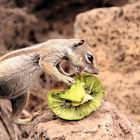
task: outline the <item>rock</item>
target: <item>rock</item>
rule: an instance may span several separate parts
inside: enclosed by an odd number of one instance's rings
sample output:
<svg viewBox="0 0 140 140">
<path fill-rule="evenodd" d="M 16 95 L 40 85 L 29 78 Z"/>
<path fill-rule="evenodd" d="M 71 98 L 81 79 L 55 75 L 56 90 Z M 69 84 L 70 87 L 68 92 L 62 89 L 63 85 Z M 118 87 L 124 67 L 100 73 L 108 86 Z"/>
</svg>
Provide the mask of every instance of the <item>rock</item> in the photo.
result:
<svg viewBox="0 0 140 140">
<path fill-rule="evenodd" d="M 86 140 L 99 140 L 103 139 L 108 140 L 139 140 L 140 138 L 140 129 L 135 125 L 122 113 L 112 104 L 108 102 L 104 102 L 100 108 L 99 109 L 99 110 L 92 114 L 88 117 L 82 120 L 78 121 L 65 121 L 55 117 L 48 111 L 48 114 L 45 110 L 40 116 L 36 117 L 34 121 L 23 129 L 25 130 L 29 131 L 33 130 L 35 131 L 33 135 L 32 133 L 32 138 L 38 137 L 39 139 L 44 138 L 52 140 Z M 44 119 L 43 121 L 43 118 L 47 118 L 48 116 L 48 120 Z M 31 134 L 29 135 L 30 139 L 31 139 Z M 53 116 L 52 118 L 49 116 Z"/>
<path fill-rule="evenodd" d="M 130 4 L 131 3 L 139 2 L 140 0 L 128 0 Z"/>
<path fill-rule="evenodd" d="M 0 35 L 1 39 L 0 44 L 2 50 L 4 50 L 4 48 L 9 49 L 16 49 L 21 48 L 37 43 L 45 41 L 52 38 L 72 38 L 73 36 L 73 30 L 71 30 L 73 26 L 74 18 L 79 12 L 88 10 L 92 8 L 99 7 L 103 7 L 115 5 L 122 5 L 126 4 L 129 0 L 118 0 L 117 2 L 113 0 L 67 0 L 69 1 L 62 0 L 61 2 L 53 0 L 48 1 L 42 0 L 29 0 L 31 1 L 23 0 L 19 0 L 21 1 L 15 0 L 12 1 L 8 0 L 1 0 L 0 3 L 0 27 L 1 31 Z M 131 0 L 134 1 L 136 0 Z"/>
<path fill-rule="evenodd" d="M 15 0 L 10 1 L 12 0 L 1 0 L 0 2 L 0 6 L 1 5 L 6 8 L 10 7 L 8 8 L 12 7 L 11 8 L 15 7 Z"/>
<path fill-rule="evenodd" d="M 95 50 L 96 55 L 97 53 L 97 60 L 100 67 L 103 70 L 109 69 L 113 71 L 121 71 L 125 72 L 137 70 L 140 68 L 140 36 L 139 31 L 140 33 L 140 2 L 132 4 L 130 4 L 120 7 L 105 8 L 97 9 L 89 11 L 79 14 L 76 18 L 74 29 L 75 29 L 75 37 L 86 39 L 90 46 L 92 46 Z"/>
<path fill-rule="evenodd" d="M 99 77 L 100 75 L 101 80 L 107 91 L 109 93 L 106 98 L 109 101 L 116 105 L 120 110 L 124 112 L 132 118 L 135 122 L 140 123 L 140 98 L 139 94 L 140 88 L 140 79 L 138 75 L 140 75 L 140 70 L 139 72 L 140 66 L 140 33 L 139 35 L 140 27 L 140 2 L 131 4 L 120 7 L 105 8 L 97 9 L 85 12 L 78 15 L 75 22 L 75 36 L 79 38 L 84 38 L 88 43 L 95 50 L 95 54 L 97 57 L 97 62 L 100 72 Z"/>
<path fill-rule="evenodd" d="M 28 15 L 25 10 L 17 8 L 6 8 L 2 6 L 0 6 L 0 31 L 1 29 L 0 36 L 1 39 L 0 42 L 1 47 L 8 49 L 17 49 L 22 48 L 26 46 L 31 45 L 36 42 L 34 34 L 34 29 L 37 21 L 35 17 L 31 15 Z"/>
<path fill-rule="evenodd" d="M 135 71 L 132 73 L 127 73 L 125 74 L 120 72 L 102 71 L 104 72 L 100 72 L 99 76 L 108 94 L 107 93 L 106 99 L 116 105 L 121 111 L 125 113 L 130 117 L 137 123 L 140 124 L 140 93 L 139 95 L 140 87 L 140 77 L 137 75 L 140 75 L 140 71 Z"/>
</svg>

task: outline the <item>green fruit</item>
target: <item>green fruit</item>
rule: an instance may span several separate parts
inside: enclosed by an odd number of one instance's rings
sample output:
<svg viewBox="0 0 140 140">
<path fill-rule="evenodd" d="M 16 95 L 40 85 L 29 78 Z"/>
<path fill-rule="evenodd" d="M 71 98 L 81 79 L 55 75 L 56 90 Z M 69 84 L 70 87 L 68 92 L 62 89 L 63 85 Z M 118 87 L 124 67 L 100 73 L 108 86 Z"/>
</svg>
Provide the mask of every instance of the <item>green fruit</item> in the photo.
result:
<svg viewBox="0 0 140 140">
<path fill-rule="evenodd" d="M 81 102 L 83 99 L 85 95 L 85 91 L 84 86 L 85 85 L 82 81 L 81 83 L 78 79 L 78 81 L 76 81 L 76 83 L 71 86 L 69 90 L 68 88 L 67 92 L 66 90 L 65 93 L 61 93 L 59 96 L 60 98 L 71 101 L 76 102 Z"/>
<path fill-rule="evenodd" d="M 79 120 L 87 116 L 92 112 L 96 110 L 101 104 L 101 100 L 105 93 L 104 89 L 101 83 L 96 77 L 89 74 L 81 74 L 80 76 L 76 77 L 76 83 L 72 85 L 69 89 L 64 92 L 59 91 L 55 90 L 56 91 L 50 91 L 47 95 L 48 104 L 51 110 L 59 117 L 66 120 Z"/>
</svg>

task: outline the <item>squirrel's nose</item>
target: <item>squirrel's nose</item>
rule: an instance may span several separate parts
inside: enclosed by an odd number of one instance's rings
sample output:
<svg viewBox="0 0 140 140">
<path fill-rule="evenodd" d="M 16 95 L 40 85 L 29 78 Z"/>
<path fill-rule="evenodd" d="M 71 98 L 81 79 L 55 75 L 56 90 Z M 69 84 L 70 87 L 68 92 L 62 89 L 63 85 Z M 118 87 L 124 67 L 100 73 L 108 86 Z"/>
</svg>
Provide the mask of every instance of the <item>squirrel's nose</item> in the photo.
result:
<svg viewBox="0 0 140 140">
<path fill-rule="evenodd" d="M 99 74 L 99 70 L 96 68 L 94 68 L 92 73 L 95 74 Z"/>
<path fill-rule="evenodd" d="M 92 68 L 90 69 L 86 67 L 85 67 L 83 71 L 91 74 L 98 74 L 99 72 L 100 71 L 96 68 Z"/>
</svg>

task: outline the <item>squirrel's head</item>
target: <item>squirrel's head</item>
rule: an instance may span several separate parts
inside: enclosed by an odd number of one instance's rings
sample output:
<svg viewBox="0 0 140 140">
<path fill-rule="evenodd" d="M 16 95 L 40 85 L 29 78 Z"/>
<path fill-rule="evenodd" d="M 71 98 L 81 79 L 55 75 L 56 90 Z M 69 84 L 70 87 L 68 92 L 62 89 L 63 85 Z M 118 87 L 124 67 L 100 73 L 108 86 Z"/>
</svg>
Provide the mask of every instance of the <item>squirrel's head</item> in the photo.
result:
<svg viewBox="0 0 140 140">
<path fill-rule="evenodd" d="M 45 49 L 44 50 L 44 46 L 42 51 L 43 53 L 41 54 L 42 59 L 47 59 L 45 60 L 54 63 L 58 69 L 61 73 L 68 76 L 73 76 L 71 75 L 79 73 L 83 71 L 92 74 L 98 74 L 98 69 L 97 71 L 96 66 L 95 55 L 93 54 L 93 50 L 84 40 L 78 39 L 55 39 L 47 41 L 46 46 L 52 46 L 50 47 L 45 47 Z M 69 68 L 67 69 L 71 69 L 70 66 L 71 65 L 74 69 L 73 74 L 65 73 L 64 69 L 67 67 Z M 67 61 L 71 63 L 66 63 L 63 65 L 64 67 L 64 68 L 60 65 L 63 60 L 69 60 Z M 53 53 L 53 58 L 52 56 Z M 45 50 L 46 48 L 46 52 Z M 61 59 L 62 61 L 60 61 Z"/>
<path fill-rule="evenodd" d="M 89 47 L 89 46 L 84 40 L 78 39 L 69 39 L 68 41 L 69 43 L 67 44 L 71 45 L 66 49 L 68 49 L 67 53 L 68 57 L 76 68 L 82 71 L 87 72 L 93 74 L 98 74 L 98 69 L 97 71 L 96 64 L 95 55 L 93 53 L 93 49 Z"/>
</svg>

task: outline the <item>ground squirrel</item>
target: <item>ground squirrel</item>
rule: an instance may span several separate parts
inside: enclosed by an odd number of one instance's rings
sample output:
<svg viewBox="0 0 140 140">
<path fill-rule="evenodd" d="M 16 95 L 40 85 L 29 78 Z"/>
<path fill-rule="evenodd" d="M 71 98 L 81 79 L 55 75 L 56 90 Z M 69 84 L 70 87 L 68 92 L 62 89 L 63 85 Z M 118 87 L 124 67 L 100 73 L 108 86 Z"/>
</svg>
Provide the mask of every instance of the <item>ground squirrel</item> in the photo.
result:
<svg viewBox="0 0 140 140">
<path fill-rule="evenodd" d="M 89 73 L 96 74 L 97 70 L 94 65 L 95 65 L 95 59 L 91 49 L 90 48 L 85 42 L 84 40 L 78 39 L 52 39 L 40 44 L 34 45 L 30 47 L 14 51 L 7 54 L 0 58 L 0 98 L 3 98 L 8 99 L 11 101 L 12 109 L 12 114 L 11 118 L 13 122 L 20 124 L 23 124 L 30 120 L 26 119 L 19 119 L 19 116 L 23 109 L 28 99 L 28 91 L 34 81 L 41 73 L 45 72 L 46 74 L 54 77 L 61 81 L 65 82 L 66 84 L 70 84 L 74 82 L 74 79 L 72 78 L 72 74 L 66 73 L 59 64 L 61 63 L 61 61 L 65 59 L 71 61 L 71 62 L 75 68 L 76 67 L 79 71 L 85 71 Z"/>
</svg>

